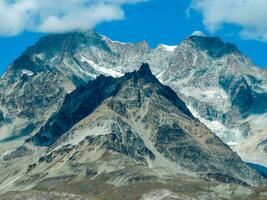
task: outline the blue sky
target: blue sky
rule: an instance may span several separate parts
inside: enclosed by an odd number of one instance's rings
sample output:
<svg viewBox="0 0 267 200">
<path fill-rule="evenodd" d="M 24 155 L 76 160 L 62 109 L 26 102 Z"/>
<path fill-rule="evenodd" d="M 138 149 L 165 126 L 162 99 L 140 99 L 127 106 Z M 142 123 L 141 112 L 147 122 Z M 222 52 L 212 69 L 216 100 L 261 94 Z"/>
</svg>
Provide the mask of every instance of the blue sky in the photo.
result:
<svg viewBox="0 0 267 200">
<path fill-rule="evenodd" d="M 89 27 L 95 29 L 100 33 L 106 35 L 112 39 L 127 42 L 136 42 L 146 40 L 153 47 L 160 43 L 171 45 L 178 44 L 195 30 L 200 30 L 204 32 L 208 35 L 216 35 L 220 37 L 225 41 L 235 43 L 243 53 L 252 59 L 254 63 L 260 66 L 267 66 L 266 54 L 267 50 L 267 38 L 265 38 L 265 25 L 256 23 L 261 16 L 253 16 L 254 24 L 251 16 L 247 21 L 242 18 L 240 19 L 235 16 L 230 17 L 224 13 L 235 5 L 222 7 L 222 0 L 191 0 L 153 0 L 142 2 L 144 0 L 122 0 L 123 3 L 111 5 L 110 7 L 98 9 L 100 13 L 105 11 L 105 15 L 89 16 L 93 19 L 85 23 L 81 23 L 79 27 L 73 27 L 72 23 L 63 21 L 60 31 L 57 27 L 47 23 L 33 27 L 28 28 L 29 21 L 14 21 L 14 24 L 24 23 L 24 26 L 12 27 L 8 24 L 0 21 L 0 36 L 0 72 L 1 74 L 10 63 L 24 51 L 26 47 L 34 43 L 41 37 L 47 34 L 46 32 L 63 32 L 74 29 L 84 30 Z M 211 13 L 218 5 L 222 9 L 227 9 L 219 13 Z M 253 8 L 254 5 L 236 5 L 237 7 L 244 6 L 245 10 L 249 6 Z M 233 3 L 233 0 L 224 0 L 225 4 L 228 2 Z M 190 17 L 187 10 L 191 6 Z M 101 1 L 116 1 L 114 0 L 98 0 Z M 21 0 L 24 1 L 36 1 L 34 0 Z M 46 9 L 45 6 L 39 9 Z M 257 4 L 254 9 L 258 9 Z M 2 6 L 2 10 L 7 8 Z M 48 2 L 51 0 L 43 0 Z M 1 10 L 1 2 L 0 4 L 0 12 Z M 255 0 L 259 2 L 262 0 Z M 36 17 L 35 15 L 30 17 Z"/>
</svg>

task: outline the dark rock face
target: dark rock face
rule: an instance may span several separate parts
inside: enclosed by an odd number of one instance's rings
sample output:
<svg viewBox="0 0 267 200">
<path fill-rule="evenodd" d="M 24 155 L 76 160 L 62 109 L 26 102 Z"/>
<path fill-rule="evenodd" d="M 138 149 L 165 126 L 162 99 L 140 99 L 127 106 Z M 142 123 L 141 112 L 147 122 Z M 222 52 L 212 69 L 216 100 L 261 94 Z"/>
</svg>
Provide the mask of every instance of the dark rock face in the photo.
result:
<svg viewBox="0 0 267 200">
<path fill-rule="evenodd" d="M 225 56 L 223 55 L 234 53 L 240 53 L 237 47 L 233 44 L 229 43 L 225 43 L 218 37 L 203 37 L 195 36 L 191 36 L 187 39 L 193 42 L 197 48 L 201 48 L 200 49 L 205 51 L 206 50 L 211 57 L 216 57 L 214 58 Z"/>
<path fill-rule="evenodd" d="M 203 151 L 202 147 L 189 135 L 185 133 L 185 131 L 180 128 L 176 125 L 172 125 L 174 126 L 169 126 L 159 127 L 154 139 L 156 148 L 167 157 L 171 160 L 179 163 L 186 168 L 195 171 L 206 171 L 208 168 L 208 166 L 204 166 L 212 159 L 207 152 Z"/>
<path fill-rule="evenodd" d="M 0 127 L 5 123 L 5 119 L 2 111 L 0 109 Z"/>
<path fill-rule="evenodd" d="M 228 77 L 221 76 L 219 80 L 219 83 L 229 95 L 231 97 L 231 101 L 233 109 L 237 108 L 241 116 L 245 118 L 250 112 L 253 105 L 253 96 L 251 87 L 244 78 L 237 79 L 233 76 L 226 76 Z"/>
<path fill-rule="evenodd" d="M 28 156 L 32 154 L 33 153 L 32 150 L 31 150 L 24 146 L 20 146 L 22 147 L 19 147 L 14 151 L 4 156 L 3 159 L 4 161 L 8 161 L 19 158 L 26 156 Z"/>
<path fill-rule="evenodd" d="M 251 112 L 254 114 L 264 114 L 267 109 L 267 93 L 260 93 L 252 91 L 252 107 Z"/>
<path fill-rule="evenodd" d="M 233 76 L 228 77 L 230 76 L 225 77 L 221 76 L 219 82 L 220 84 L 230 96 L 231 98 L 232 106 L 240 107 L 239 108 L 242 114 L 242 112 L 250 111 L 249 110 L 252 104 L 253 99 L 252 98 L 252 92 L 251 88 L 248 84 L 246 80 L 244 78 L 238 79 L 237 79 Z"/>
<path fill-rule="evenodd" d="M 219 80 L 219 83 L 229 95 L 231 97 L 232 109 L 233 112 L 236 108 L 238 111 L 238 116 L 241 116 L 242 118 L 246 118 L 251 114 L 262 114 L 266 111 L 264 111 L 267 107 L 267 97 L 266 93 L 260 93 L 253 91 L 252 87 L 244 77 L 237 78 L 233 76 L 221 76 Z M 250 77 L 249 81 L 251 82 L 256 81 L 254 77 Z"/>
<path fill-rule="evenodd" d="M 169 86 L 164 86 L 164 87 L 159 89 L 159 90 L 156 92 L 160 95 L 164 97 L 170 101 L 180 110 L 186 115 L 191 118 L 193 118 L 193 116 L 186 106 L 185 104 L 177 95 Z"/>
<path fill-rule="evenodd" d="M 121 81 L 117 81 L 111 77 L 105 78 L 104 76 L 100 76 L 100 77 L 93 81 L 89 82 L 86 86 L 82 86 L 70 94 L 66 96 L 65 100 L 60 110 L 53 116 L 49 119 L 47 125 L 41 128 L 39 132 L 34 138 L 35 143 L 39 145 L 50 145 L 53 141 L 59 137 L 67 131 L 76 123 L 91 113 L 96 107 L 100 105 L 102 101 L 116 93 Z"/>
<path fill-rule="evenodd" d="M 119 91 L 125 84 L 129 84 L 133 87 L 143 87 L 141 86 L 148 83 L 153 85 L 152 89 L 145 89 L 145 93 L 149 96 L 154 92 L 155 92 L 159 95 L 164 97 L 174 104 L 178 109 L 188 117 L 193 118 L 192 114 L 190 112 L 187 108 L 185 104 L 176 94 L 171 88 L 162 85 L 154 76 L 151 72 L 147 64 L 143 64 L 139 70 L 131 73 L 127 73 L 124 77 L 116 79 L 111 77 L 107 77 L 101 76 L 94 81 L 90 81 L 87 85 L 79 87 L 74 91 L 66 96 L 63 104 L 59 111 L 50 118 L 45 126 L 41 128 L 39 132 L 33 137 L 34 142 L 38 145 L 48 145 L 52 144 L 55 140 L 67 131 L 75 124 L 94 111 L 94 109 L 102 103 L 106 99 L 112 96 L 115 96 Z M 121 109 L 117 112 L 123 112 L 123 106 L 116 106 L 116 104 L 110 105 L 119 109 Z"/>
<path fill-rule="evenodd" d="M 251 163 L 247 163 L 247 165 L 256 170 L 262 175 L 266 178 L 267 178 L 267 168 L 263 166 Z"/>
<path fill-rule="evenodd" d="M 231 89 L 232 105 L 233 106 L 238 107 L 241 113 L 244 113 L 250 110 L 252 103 L 252 92 L 250 87 L 246 81 L 245 79 L 241 79 L 241 80 L 235 83 Z"/>
<path fill-rule="evenodd" d="M 29 124 L 25 126 L 26 127 L 18 130 L 19 131 L 14 131 L 13 134 L 7 137 L 2 139 L 1 141 L 0 139 L 0 142 L 8 142 L 13 141 L 22 137 L 28 136 L 35 130 L 36 126 L 33 124 Z"/>
<path fill-rule="evenodd" d="M 237 178 L 230 176 L 227 174 L 218 173 L 212 174 L 214 173 L 209 173 L 208 172 L 207 177 L 212 178 L 218 181 L 226 183 L 232 183 L 241 185 L 246 186 L 250 186 L 247 183 Z"/>
<path fill-rule="evenodd" d="M 266 152 L 264 153 L 267 153 L 267 139 L 262 140 L 257 146 L 257 150 L 258 149 L 262 147 L 264 148 L 262 149 Z"/>
<path fill-rule="evenodd" d="M 43 163 L 43 162 L 47 163 L 51 163 L 56 157 L 61 156 L 67 155 L 69 152 L 73 150 L 74 146 L 70 145 L 65 145 L 63 146 L 57 150 L 43 156 L 39 158 L 38 163 Z"/>
</svg>

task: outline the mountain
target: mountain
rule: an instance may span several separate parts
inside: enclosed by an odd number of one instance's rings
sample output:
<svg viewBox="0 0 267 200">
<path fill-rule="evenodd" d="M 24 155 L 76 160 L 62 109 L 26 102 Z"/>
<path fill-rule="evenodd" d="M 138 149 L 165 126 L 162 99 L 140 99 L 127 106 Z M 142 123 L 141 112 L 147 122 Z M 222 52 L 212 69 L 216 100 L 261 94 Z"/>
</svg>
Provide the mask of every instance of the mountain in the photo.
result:
<svg viewBox="0 0 267 200">
<path fill-rule="evenodd" d="M 226 43 L 217 37 L 209 37 L 197 32 L 188 37 L 176 46 L 160 45 L 152 49 L 145 41 L 134 44 L 114 41 L 93 31 L 49 35 L 40 39 L 36 44 L 26 49 L 24 53 L 10 65 L 0 80 L 0 191 L 4 192 L 14 187 L 25 190 L 31 188 L 32 190 L 20 193 L 18 198 L 24 199 L 31 194 L 37 198 L 44 193 L 39 191 L 47 192 L 47 187 L 57 180 L 56 186 L 73 178 L 71 173 L 90 173 L 91 165 L 78 167 L 88 157 L 78 156 L 81 162 L 76 164 L 66 177 L 67 169 L 59 164 L 69 158 L 63 155 L 67 152 L 79 152 L 79 148 L 84 151 L 88 146 L 73 149 L 87 134 L 86 130 L 79 131 L 91 123 L 90 131 L 112 132 L 119 129 L 124 134 L 114 141 L 129 140 L 128 127 L 133 133 L 138 132 L 137 139 L 130 134 L 132 141 L 121 149 L 117 161 L 112 160 L 108 167 L 105 167 L 109 154 L 92 168 L 108 172 L 112 167 L 118 168 L 122 154 L 131 167 L 138 160 L 142 166 L 130 168 L 134 171 L 122 170 L 120 173 L 129 175 L 130 180 L 134 175 L 134 182 L 139 180 L 147 186 L 147 190 L 141 190 L 143 184 L 136 184 L 136 193 L 148 192 L 142 199 L 147 199 L 156 195 L 165 195 L 185 199 L 190 192 L 187 188 L 194 189 L 196 198 L 211 199 L 214 192 L 218 198 L 232 199 L 221 194 L 223 191 L 244 196 L 238 198 L 262 199 L 266 198 L 262 192 L 255 194 L 254 190 L 239 185 L 253 184 L 262 178 L 254 178 L 253 173 L 239 159 L 239 155 L 245 161 L 266 166 L 267 144 L 266 140 L 267 100 L 267 71 L 257 67 L 232 44 Z M 170 86 L 168 96 L 175 97 L 172 90 L 178 95 L 178 99 L 168 99 L 171 108 L 178 109 L 175 103 L 179 102 L 181 113 L 188 113 L 182 123 L 190 123 L 189 127 L 201 126 L 201 132 L 212 135 L 205 125 L 236 152 L 238 156 L 232 153 L 226 146 L 222 152 L 218 152 L 198 137 L 192 140 L 194 129 L 182 128 L 186 133 L 184 137 L 189 137 L 185 144 L 179 144 L 190 154 L 189 159 L 202 155 L 204 161 L 207 155 L 216 163 L 211 167 L 210 161 L 203 163 L 196 160 L 184 160 L 176 157 L 165 148 L 175 148 L 175 144 L 170 143 L 170 147 L 158 144 L 155 135 L 148 139 L 149 144 L 138 144 L 145 129 L 139 130 L 133 119 L 125 123 L 116 117 L 116 113 L 126 113 L 132 117 L 136 114 L 124 110 L 128 102 L 117 101 L 122 98 L 118 92 L 127 79 L 124 75 L 137 69 L 143 63 L 149 63 L 152 72 L 161 83 Z M 151 185 L 142 181 L 149 179 L 151 170 L 142 167 L 148 157 L 159 155 L 147 147 L 158 147 L 165 158 L 159 162 L 154 161 L 148 165 L 160 174 L 160 179 L 152 173 Z M 142 122 L 142 126 L 151 125 L 154 132 L 157 118 L 167 111 L 173 113 L 167 106 L 153 101 L 155 106 L 154 115 Z M 100 135 L 97 141 L 92 141 L 94 147 L 100 147 L 106 151 L 117 150 L 110 144 L 113 137 L 109 138 Z M 109 183 L 105 186 L 107 198 L 115 190 L 110 185 L 118 183 L 117 179 L 109 184 L 110 174 L 102 176 L 90 183 L 100 186 L 104 179 Z M 72 198 L 63 186 L 57 190 L 65 193 L 47 193 L 48 198 Z M 162 184 L 162 176 L 172 176 L 178 162 L 182 172 L 167 184 Z M 89 147 L 88 156 L 97 156 L 92 160 L 97 163 L 98 155 L 103 155 L 97 151 L 91 152 Z M 129 188 L 125 186 L 125 179 L 121 179 L 124 187 L 116 190 L 116 194 L 122 191 L 127 194 Z M 230 167 L 225 167 L 225 152 L 229 152 Z M 239 183 L 234 186 L 216 182 L 211 180 Z M 163 127 L 163 132 L 173 130 L 177 131 L 177 127 Z M 58 157 L 61 162 L 53 161 L 54 156 Z M 240 163 L 242 171 L 235 171 Z M 167 188 L 167 190 L 151 190 L 155 188 Z M 16 193 L 8 193 L 7 198 L 12 197 Z M 99 119 L 99 124 L 94 124 L 95 118 Z M 177 190 L 177 183 L 184 182 Z M 121 79 L 106 78 L 103 76 L 110 76 Z M 159 82 L 155 81 L 155 88 L 159 87 Z M 209 180 L 205 185 L 201 178 Z M 221 146 L 215 136 L 216 145 Z M 119 125 L 113 127 L 113 120 Z M 74 182 L 67 187 L 71 190 Z M 92 188 L 84 191 L 95 192 Z M 174 139 L 172 135 L 166 141 Z M 83 198 L 75 195 L 74 199 Z M 115 118 L 106 119 L 109 115 Z M 108 102 L 111 98 L 116 102 Z M 163 167 L 157 163 L 165 163 Z M 196 116 L 202 123 L 196 121 Z M 207 169 L 213 169 L 208 174 Z M 224 175 L 216 174 L 222 171 Z M 61 178 L 54 176 L 62 174 Z M 98 167 L 100 162 L 104 166 Z M 51 163 L 58 166 L 54 168 Z M 200 191 L 206 191 L 203 195 Z"/>
<path fill-rule="evenodd" d="M 191 114 L 186 105 L 169 86 L 163 85 L 152 73 L 147 63 L 143 64 L 139 70 L 126 74 L 120 78 L 106 77 L 102 75 L 91 81 L 78 87 L 72 92 L 67 94 L 57 111 L 44 123 L 40 129 L 21 146 L 16 149 L 5 154 L 1 165 L 6 165 L 0 170 L 6 174 L 0 186 L 0 191 L 6 192 L 3 197 L 11 197 L 15 195 L 11 191 L 22 191 L 17 193 L 19 198 L 43 196 L 49 198 L 71 198 L 67 194 L 81 195 L 81 197 L 73 196 L 73 198 L 106 199 L 150 199 L 154 196 L 160 196 L 177 199 L 212 199 L 249 198 L 256 195 L 260 199 L 263 194 L 246 187 L 251 186 L 263 186 L 266 180 L 255 171 L 248 167 L 246 163 L 201 122 Z M 231 191 L 236 191 L 229 196 L 220 194 L 220 190 Z"/>
<path fill-rule="evenodd" d="M 128 73 L 122 78 L 116 79 L 111 77 L 99 76 L 96 80 L 88 82 L 89 83 L 78 88 L 74 91 L 66 96 L 65 100 L 60 109 L 60 110 L 51 117 L 46 124 L 37 134 L 34 140 L 37 145 L 50 145 L 55 140 L 62 135 L 78 122 L 88 115 L 96 108 L 100 105 L 102 101 L 117 94 L 122 86 L 131 79 L 131 80 L 135 85 L 132 87 L 138 87 L 139 85 L 138 79 L 141 79 L 142 83 L 143 84 L 147 82 L 157 88 L 153 90 L 147 92 L 151 93 L 155 90 L 159 94 L 172 101 L 183 113 L 192 118 L 193 116 L 187 108 L 185 104 L 176 96 L 175 92 L 168 88 L 163 87 L 160 83 L 152 74 L 148 65 L 147 64 L 143 64 L 138 72 L 138 73 Z M 115 106 L 117 106 L 124 111 L 124 106 L 122 102 Z M 138 97 L 142 94 L 137 93 Z"/>
<path fill-rule="evenodd" d="M 267 71 L 257 67 L 232 44 L 223 42 L 219 37 L 207 37 L 202 34 L 193 34 L 176 46 L 159 45 L 156 49 L 150 48 L 146 41 L 134 44 L 114 41 L 93 31 L 61 34 L 55 34 L 44 37 L 33 46 L 28 48 L 8 69 L 0 81 L 1 88 L 0 93 L 1 104 L 0 109 L 0 121 L 1 141 L 14 141 L 14 139 L 34 134 L 61 105 L 66 94 L 102 74 L 107 76 L 120 77 L 124 74 L 135 70 L 143 63 L 149 63 L 152 71 L 162 83 L 170 86 L 180 96 L 194 116 L 198 118 L 220 137 L 223 141 L 229 145 L 246 161 L 266 165 L 266 146 L 264 142 L 266 138 L 267 82 Z"/>
</svg>

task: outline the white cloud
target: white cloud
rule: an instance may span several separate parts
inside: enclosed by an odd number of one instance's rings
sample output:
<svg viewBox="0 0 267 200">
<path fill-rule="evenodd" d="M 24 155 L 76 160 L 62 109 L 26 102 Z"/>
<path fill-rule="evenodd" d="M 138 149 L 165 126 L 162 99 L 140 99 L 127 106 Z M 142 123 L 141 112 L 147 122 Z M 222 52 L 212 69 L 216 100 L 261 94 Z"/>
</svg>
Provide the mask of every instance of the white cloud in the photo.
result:
<svg viewBox="0 0 267 200">
<path fill-rule="evenodd" d="M 219 29 L 223 27 L 224 24 L 233 24 L 239 26 L 241 29 L 240 35 L 246 38 L 262 40 L 267 42 L 267 25 L 266 21 L 267 17 L 267 0 L 192 0 L 190 8 L 202 13 L 203 15 L 203 22 L 208 30 L 211 32 L 215 32 Z"/>
<path fill-rule="evenodd" d="M 94 27 L 98 24 L 105 21 L 120 20 L 124 18 L 124 12 L 122 6 L 125 4 L 132 4 L 146 1 L 148 0 L 0 0 L 0 35 L 10 36 L 11 35 L 16 35 L 24 31 L 43 32 L 52 33 L 65 32 L 77 30 L 86 30 Z"/>
</svg>

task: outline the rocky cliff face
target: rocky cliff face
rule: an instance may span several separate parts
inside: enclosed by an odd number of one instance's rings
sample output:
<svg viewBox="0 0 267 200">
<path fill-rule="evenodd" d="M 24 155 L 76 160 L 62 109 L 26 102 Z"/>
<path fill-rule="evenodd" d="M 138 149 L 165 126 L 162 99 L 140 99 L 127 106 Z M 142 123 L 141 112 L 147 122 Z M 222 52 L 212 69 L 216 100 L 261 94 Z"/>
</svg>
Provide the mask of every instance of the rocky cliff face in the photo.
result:
<svg viewBox="0 0 267 200">
<path fill-rule="evenodd" d="M 46 121 L 50 114 L 54 112 L 60 105 L 67 92 L 73 89 L 74 87 L 58 70 L 47 65 L 41 59 L 33 59 L 28 56 L 22 56 L 14 62 L 3 76 L 0 82 L 0 90 L 1 114 L 0 141 L 10 141 L 17 138 L 30 135 L 38 127 Z"/>
</svg>

